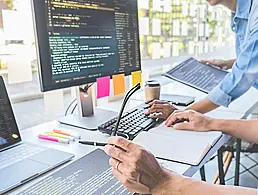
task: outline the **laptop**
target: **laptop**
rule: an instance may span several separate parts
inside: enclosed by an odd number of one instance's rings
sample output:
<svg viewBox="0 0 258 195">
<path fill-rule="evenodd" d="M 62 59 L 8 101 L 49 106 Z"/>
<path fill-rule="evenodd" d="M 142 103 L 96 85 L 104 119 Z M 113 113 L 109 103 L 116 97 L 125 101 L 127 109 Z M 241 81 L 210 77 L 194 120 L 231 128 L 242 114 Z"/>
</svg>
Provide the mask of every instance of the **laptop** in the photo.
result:
<svg viewBox="0 0 258 195">
<path fill-rule="evenodd" d="M 14 115 L 8 95 L 5 87 L 4 82 L 2 77 L 0 77 L 0 195 L 37 177 L 38 176 L 72 159 L 75 155 L 55 150 L 46 148 L 28 143 L 22 142 L 22 141 L 16 121 Z"/>
</svg>

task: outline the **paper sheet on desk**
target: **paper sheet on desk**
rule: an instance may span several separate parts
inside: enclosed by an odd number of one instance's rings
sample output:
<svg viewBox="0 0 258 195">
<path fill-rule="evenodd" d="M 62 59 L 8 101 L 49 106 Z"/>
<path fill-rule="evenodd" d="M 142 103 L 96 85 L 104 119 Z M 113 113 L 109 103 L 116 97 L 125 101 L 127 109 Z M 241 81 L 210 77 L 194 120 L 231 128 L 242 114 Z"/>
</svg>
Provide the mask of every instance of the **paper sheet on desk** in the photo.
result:
<svg viewBox="0 0 258 195">
<path fill-rule="evenodd" d="M 180 162 L 192 165 L 198 165 L 208 152 L 211 148 L 218 140 L 222 136 L 222 132 L 203 132 L 181 131 L 175 130 L 172 128 L 167 128 L 164 123 L 158 127 L 148 132 L 143 132 L 137 136 L 134 142 L 144 147 L 152 152 L 155 156 L 159 158 L 164 159 Z"/>
</svg>

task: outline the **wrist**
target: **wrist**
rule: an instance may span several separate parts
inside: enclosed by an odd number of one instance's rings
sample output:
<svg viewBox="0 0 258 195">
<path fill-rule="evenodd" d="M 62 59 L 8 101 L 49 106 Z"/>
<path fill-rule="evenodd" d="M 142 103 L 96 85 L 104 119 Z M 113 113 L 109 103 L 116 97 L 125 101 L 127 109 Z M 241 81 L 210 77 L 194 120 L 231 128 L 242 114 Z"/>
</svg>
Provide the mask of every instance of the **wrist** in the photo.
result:
<svg viewBox="0 0 258 195">
<path fill-rule="evenodd" d="M 182 184 L 183 177 L 179 175 L 169 171 L 165 169 L 163 169 L 163 170 L 159 175 L 159 181 L 156 186 L 155 186 L 151 192 L 152 195 L 165 195 L 169 194 L 172 195 L 177 194 L 178 191 L 181 186 L 181 182 Z"/>
<path fill-rule="evenodd" d="M 172 182 L 172 178 L 170 174 L 167 170 L 163 168 L 161 172 L 158 175 L 158 181 L 154 188 L 151 190 L 151 194 L 154 195 L 159 195 L 164 193 L 165 186 L 170 185 L 168 184 Z"/>
<path fill-rule="evenodd" d="M 209 129 L 211 130 L 218 131 L 222 131 L 224 128 L 223 123 L 224 125 L 224 120 L 216 119 L 212 118 L 210 121 L 209 125 Z"/>
</svg>

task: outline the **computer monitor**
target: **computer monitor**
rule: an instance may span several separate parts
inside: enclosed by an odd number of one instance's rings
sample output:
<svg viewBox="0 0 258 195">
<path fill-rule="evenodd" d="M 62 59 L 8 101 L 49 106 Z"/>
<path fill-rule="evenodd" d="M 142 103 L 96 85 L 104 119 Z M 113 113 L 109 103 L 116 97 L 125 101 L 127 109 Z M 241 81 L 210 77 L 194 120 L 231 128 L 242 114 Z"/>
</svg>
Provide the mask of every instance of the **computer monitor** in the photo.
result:
<svg viewBox="0 0 258 195">
<path fill-rule="evenodd" d="M 47 91 L 92 83 L 99 77 L 110 76 L 123 73 L 128 76 L 132 72 L 141 70 L 140 47 L 139 36 L 137 0 L 33 0 L 33 10 L 35 29 L 37 50 L 39 62 L 39 72 L 41 87 L 41 91 Z M 82 107 L 81 112 L 83 117 L 79 119 L 72 116 L 60 121 L 65 124 L 70 124 L 74 126 L 89 129 L 95 129 L 97 124 L 101 124 L 106 120 L 105 117 L 113 117 L 115 114 L 108 113 L 104 113 L 103 110 L 94 118 L 93 113 L 93 109 L 91 96 L 85 98 L 84 94 L 80 93 L 77 98 L 81 100 L 80 106 Z M 102 121 L 100 121 L 98 115 L 101 115 Z M 92 116 L 87 118 L 84 116 Z"/>
<path fill-rule="evenodd" d="M 41 90 L 46 91 L 81 85 L 88 83 L 95 82 L 98 77 L 110 76 L 121 73 L 128 75 L 132 72 L 141 70 L 140 49 L 138 23 L 138 17 L 137 0 L 41 0 L 33 0 L 33 9 L 36 34 L 36 42 L 38 54 Z"/>
</svg>

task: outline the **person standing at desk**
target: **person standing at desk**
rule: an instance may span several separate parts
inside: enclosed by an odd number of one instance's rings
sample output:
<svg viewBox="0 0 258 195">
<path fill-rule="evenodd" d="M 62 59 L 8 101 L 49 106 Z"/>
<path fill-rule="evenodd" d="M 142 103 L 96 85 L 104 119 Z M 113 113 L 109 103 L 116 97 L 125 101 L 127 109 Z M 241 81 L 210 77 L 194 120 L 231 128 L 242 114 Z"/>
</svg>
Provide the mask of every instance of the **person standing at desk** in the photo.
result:
<svg viewBox="0 0 258 195">
<path fill-rule="evenodd" d="M 228 61 L 204 61 L 204 62 L 216 65 L 222 67 L 232 68 L 232 72 L 229 73 L 217 87 L 212 90 L 206 98 L 188 107 L 187 110 L 194 110 L 203 114 L 222 106 L 228 107 L 230 103 L 237 99 L 249 90 L 252 86 L 258 89 L 258 0 L 206 0 L 212 5 L 216 5 L 220 4 L 228 8 L 232 11 L 232 24 L 231 26 L 236 35 L 236 49 L 237 59 Z M 176 108 L 169 104 L 163 102 L 155 101 L 150 104 L 151 108 L 145 114 L 162 113 L 159 115 L 153 115 L 152 118 L 163 118 L 167 119 Z"/>
</svg>

